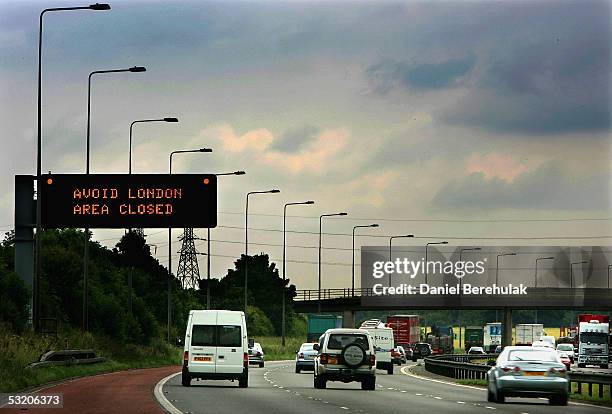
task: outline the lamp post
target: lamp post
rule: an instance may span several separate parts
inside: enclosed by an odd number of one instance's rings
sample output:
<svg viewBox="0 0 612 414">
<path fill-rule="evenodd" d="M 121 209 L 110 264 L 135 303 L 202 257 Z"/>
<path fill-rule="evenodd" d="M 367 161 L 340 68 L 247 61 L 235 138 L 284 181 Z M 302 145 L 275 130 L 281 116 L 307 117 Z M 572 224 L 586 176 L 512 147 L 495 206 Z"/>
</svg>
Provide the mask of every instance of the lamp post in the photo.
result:
<svg viewBox="0 0 612 414">
<path fill-rule="evenodd" d="M 166 117 L 164 118 L 156 119 L 152 119 L 138 120 L 134 121 L 130 124 L 129 139 L 129 174 L 133 173 L 132 172 L 132 132 L 134 124 L 138 123 L 161 122 L 175 123 L 179 122 L 178 118 L 174 117 Z"/>
<path fill-rule="evenodd" d="M 389 261 L 392 261 L 392 240 L 398 238 L 412 238 L 415 236 L 412 234 L 407 234 L 409 235 L 405 235 L 391 236 L 389 238 Z M 391 274 L 389 274 L 389 288 L 391 285 Z"/>
<path fill-rule="evenodd" d="M 514 253 L 499 253 L 501 254 L 497 254 L 496 261 L 496 275 L 495 273 L 496 281 L 496 285 L 498 285 L 499 267 L 499 259 L 500 257 L 509 256 L 515 256 L 518 254 Z"/>
<path fill-rule="evenodd" d="M 448 244 L 448 241 L 442 241 L 438 242 L 432 242 L 426 243 L 425 250 L 425 284 L 429 283 L 428 282 L 428 246 L 431 245 L 435 245 Z"/>
<path fill-rule="evenodd" d="M 41 233 L 42 207 L 40 193 L 42 186 L 42 127 L 41 122 L 42 92 L 41 88 L 42 72 L 42 52 L 43 22 L 45 13 L 50 12 L 86 10 L 103 11 L 111 9 L 110 5 L 97 3 L 87 6 L 48 8 L 43 10 L 40 14 L 39 19 L 38 58 L 37 101 L 37 189 L 36 214 L 36 228 L 34 253 L 35 259 L 35 271 L 33 283 L 33 291 L 32 318 L 35 331 L 39 332 L 39 319 L 40 315 L 39 302 L 39 278 L 42 270 L 41 249 Z"/>
<path fill-rule="evenodd" d="M 570 263 L 570 287 L 573 287 L 573 283 L 574 279 L 573 274 L 573 266 L 579 264 L 586 264 L 589 262 L 587 261 L 579 261 L 581 262 L 576 262 Z"/>
<path fill-rule="evenodd" d="M 91 83 L 93 75 L 128 72 L 137 73 L 146 71 L 146 68 L 141 66 L 135 66 L 129 68 L 105 70 L 99 70 L 91 72 L 88 77 L 88 90 L 87 117 L 86 140 L 86 174 L 90 174 L 90 138 L 91 104 Z M 83 272 L 83 329 L 88 330 L 88 276 L 89 252 L 89 239 L 90 235 L 88 227 L 85 231 L 84 257 Z"/>
<path fill-rule="evenodd" d="M 285 271 L 286 265 L 286 213 L 288 206 L 299 205 L 310 205 L 314 204 L 314 201 L 310 200 L 302 202 L 297 202 L 285 203 L 283 211 L 283 241 L 282 264 L 283 281 L 282 294 L 282 333 L 281 331 L 282 346 L 284 347 L 286 343 L 285 337 L 286 329 L 286 302 L 285 291 L 286 275 Z"/>
<path fill-rule="evenodd" d="M 248 216 L 249 196 L 256 194 L 271 194 L 280 193 L 280 190 L 276 189 L 270 189 L 272 190 L 260 191 L 256 191 L 248 192 L 246 196 L 245 215 L 245 263 L 244 294 L 244 312 L 246 317 L 247 313 L 248 295 Z"/>
<path fill-rule="evenodd" d="M 209 310 L 211 307 L 210 275 L 211 269 L 211 256 L 210 252 L 211 246 L 211 240 L 210 227 L 208 227 L 207 230 L 207 280 L 206 305 L 206 309 Z M 215 174 L 218 178 L 220 176 L 237 175 L 246 175 L 245 171 L 234 171 L 236 172 L 225 173 L 221 173 Z"/>
<path fill-rule="evenodd" d="M 318 313 L 321 314 L 321 253 L 322 231 L 322 219 L 325 217 L 341 216 L 345 216 L 348 214 L 345 212 L 339 212 L 341 213 L 324 214 L 320 215 L 319 222 L 319 229 L 318 252 Z"/>
<path fill-rule="evenodd" d="M 168 252 L 169 250 L 168 263 L 167 296 L 167 337 L 168 343 L 170 340 L 171 318 L 171 295 L 172 291 L 171 287 L 172 273 L 172 228 L 168 228 Z M 201 149 L 181 150 L 172 151 L 169 156 L 169 175 L 173 174 L 172 173 L 172 162 L 174 154 L 195 153 L 208 153 L 212 152 L 212 149 L 206 148 L 199 148 Z"/>
<path fill-rule="evenodd" d="M 535 263 L 535 286 L 537 289 L 537 275 L 538 265 L 538 261 L 545 260 L 551 260 L 555 258 L 551 256 L 547 257 L 536 258 Z M 538 321 L 538 310 L 536 307 L 535 312 L 535 323 L 539 322 Z"/>
<path fill-rule="evenodd" d="M 461 349 L 462 337 L 462 326 L 461 309 L 458 310 L 459 333 L 459 346 Z M 464 251 L 479 251 L 483 250 L 479 247 L 473 247 L 469 248 L 460 248 L 459 255 L 459 262 L 462 262 L 462 255 Z M 462 278 L 463 280 L 462 276 L 459 280 L 460 284 L 459 291 L 460 298 L 461 298 L 462 292 Z"/>
<path fill-rule="evenodd" d="M 375 224 L 365 225 L 358 225 L 353 227 L 352 234 L 352 281 L 351 296 L 353 296 L 354 298 L 355 288 L 355 232 L 357 228 L 374 228 L 379 227 L 379 225 L 374 223 Z"/>
<path fill-rule="evenodd" d="M 538 261 L 545 260 L 552 260 L 555 258 L 551 256 L 548 257 L 544 257 L 536 258 L 535 263 L 535 285 L 536 289 L 538 285 L 537 275 L 538 265 Z"/>
</svg>

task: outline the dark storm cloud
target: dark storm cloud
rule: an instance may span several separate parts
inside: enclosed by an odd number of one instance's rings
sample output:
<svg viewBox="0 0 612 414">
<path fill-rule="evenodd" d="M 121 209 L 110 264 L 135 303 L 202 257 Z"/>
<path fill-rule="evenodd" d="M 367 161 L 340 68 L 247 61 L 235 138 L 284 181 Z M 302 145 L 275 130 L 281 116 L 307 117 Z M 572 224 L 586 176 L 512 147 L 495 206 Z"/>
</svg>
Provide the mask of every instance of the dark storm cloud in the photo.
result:
<svg viewBox="0 0 612 414">
<path fill-rule="evenodd" d="M 547 209 L 560 210 L 587 209 L 601 209 L 606 210 L 610 208 L 610 175 L 604 175 L 578 178 L 573 177 L 558 164 L 550 162 L 533 171 L 521 175 L 511 182 L 496 178 L 486 179 L 483 173 L 474 173 L 464 178 L 451 180 L 440 189 L 431 202 L 435 206 L 462 208 L 478 208 L 482 209 L 503 208 Z"/>
<path fill-rule="evenodd" d="M 278 138 L 275 139 L 271 149 L 289 153 L 298 151 L 304 148 L 308 144 L 314 141 L 320 131 L 320 128 L 310 125 L 307 125 L 290 129 L 281 134 Z"/>
<path fill-rule="evenodd" d="M 466 75 L 473 67 L 476 60 L 475 55 L 469 53 L 467 56 L 457 59 L 450 59 L 439 62 L 428 62 L 414 63 L 402 62 L 391 60 L 386 60 L 371 66 L 367 70 L 367 75 L 374 88 L 375 91 L 381 94 L 385 94 L 399 86 L 403 88 L 419 90 L 438 89 L 452 87 L 457 85 L 462 76 Z"/>
</svg>

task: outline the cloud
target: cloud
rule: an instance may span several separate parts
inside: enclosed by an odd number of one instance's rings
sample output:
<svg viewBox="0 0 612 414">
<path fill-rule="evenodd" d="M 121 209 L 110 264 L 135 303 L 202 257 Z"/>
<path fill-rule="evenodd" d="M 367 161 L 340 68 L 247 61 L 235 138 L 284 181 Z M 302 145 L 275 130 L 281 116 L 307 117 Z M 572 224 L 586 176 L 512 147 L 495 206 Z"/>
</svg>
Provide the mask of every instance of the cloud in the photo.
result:
<svg viewBox="0 0 612 414">
<path fill-rule="evenodd" d="M 283 152 L 294 152 L 303 148 L 314 140 L 315 140 L 320 130 L 318 127 L 310 125 L 306 125 L 300 127 L 287 130 L 277 138 L 271 148 L 271 149 Z"/>
<path fill-rule="evenodd" d="M 470 157 L 467 162 L 467 171 L 470 173 L 482 173 L 485 179 L 491 179 L 496 177 L 509 182 L 518 176 L 528 171 L 529 167 L 525 163 L 516 161 L 510 154 L 491 153 L 486 155 L 475 154 Z"/>
<path fill-rule="evenodd" d="M 224 150 L 231 152 L 237 152 L 252 151 L 259 152 L 267 149 L 274 139 L 273 135 L 269 130 L 262 128 L 249 131 L 241 136 L 237 135 L 231 126 L 224 125 L 217 128 L 219 138 L 222 142 Z"/>
<path fill-rule="evenodd" d="M 375 92 L 384 95 L 397 88 L 420 90 L 439 89 L 458 86 L 462 77 L 468 73 L 475 65 L 476 57 L 472 52 L 466 56 L 456 59 L 448 59 L 440 61 L 429 61 L 417 63 L 409 63 L 404 61 L 384 60 L 367 68 L 366 74 Z"/>
<path fill-rule="evenodd" d="M 576 209 L 593 210 L 610 210 L 611 203 L 610 175 L 599 175 L 587 177 L 574 177 L 556 161 L 544 164 L 532 171 L 526 172 L 517 176 L 511 181 L 495 176 L 488 179 L 484 171 L 475 172 L 465 177 L 452 180 L 443 185 L 432 200 L 431 204 L 437 207 L 472 208 L 484 209 L 503 208 L 557 210 L 572 210 Z"/>
</svg>

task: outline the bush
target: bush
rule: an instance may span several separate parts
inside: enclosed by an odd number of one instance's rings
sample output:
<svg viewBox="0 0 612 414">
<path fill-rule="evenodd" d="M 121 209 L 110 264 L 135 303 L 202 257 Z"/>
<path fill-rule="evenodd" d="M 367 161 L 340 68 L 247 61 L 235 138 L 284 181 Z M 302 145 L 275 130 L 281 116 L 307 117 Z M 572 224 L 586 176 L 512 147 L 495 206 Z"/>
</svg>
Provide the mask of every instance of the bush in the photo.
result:
<svg viewBox="0 0 612 414">
<path fill-rule="evenodd" d="M 0 268 L 0 321 L 9 324 L 14 332 L 21 332 L 25 327 L 29 317 L 29 304 L 30 292 L 21 278 L 12 272 L 4 271 Z"/>
</svg>

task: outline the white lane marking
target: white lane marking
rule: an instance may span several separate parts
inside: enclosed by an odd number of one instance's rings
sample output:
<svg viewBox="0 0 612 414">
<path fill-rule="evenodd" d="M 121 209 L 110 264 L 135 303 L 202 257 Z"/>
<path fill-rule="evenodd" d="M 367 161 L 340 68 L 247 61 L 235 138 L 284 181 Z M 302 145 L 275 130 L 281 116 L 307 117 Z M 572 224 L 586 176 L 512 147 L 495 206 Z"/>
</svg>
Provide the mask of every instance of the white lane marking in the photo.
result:
<svg viewBox="0 0 612 414">
<path fill-rule="evenodd" d="M 340 408 L 345 410 L 349 410 L 349 408 L 344 406 L 341 406 Z"/>
<path fill-rule="evenodd" d="M 417 393 L 414 395 L 418 396 L 422 396 L 422 394 L 421 393 Z"/>
<path fill-rule="evenodd" d="M 406 393 L 408 391 L 404 390 L 401 390 L 402 393 Z"/>
<path fill-rule="evenodd" d="M 442 398 L 438 396 L 433 397 L 438 400 L 442 400 Z"/>
<path fill-rule="evenodd" d="M 465 402 L 461 401 L 457 401 L 458 404 L 465 404 Z"/>
<path fill-rule="evenodd" d="M 170 402 L 163 394 L 163 387 L 167 381 L 176 376 L 181 374 L 181 371 L 173 374 L 169 375 L 162 379 L 155 385 L 154 390 L 154 395 L 157 400 L 162 407 L 170 414 L 184 414 L 174 406 Z"/>
<path fill-rule="evenodd" d="M 496 408 L 494 407 L 489 406 L 485 406 L 486 409 L 496 410 Z"/>
</svg>

